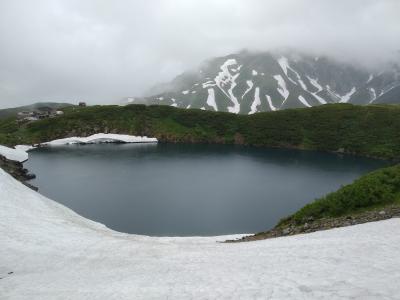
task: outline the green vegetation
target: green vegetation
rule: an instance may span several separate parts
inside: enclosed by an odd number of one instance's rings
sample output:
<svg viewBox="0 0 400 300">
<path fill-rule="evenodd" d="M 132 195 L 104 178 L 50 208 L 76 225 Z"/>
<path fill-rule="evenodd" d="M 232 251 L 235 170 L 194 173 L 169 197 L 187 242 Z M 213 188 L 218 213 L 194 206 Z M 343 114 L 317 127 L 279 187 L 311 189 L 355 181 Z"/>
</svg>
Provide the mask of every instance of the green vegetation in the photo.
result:
<svg viewBox="0 0 400 300">
<path fill-rule="evenodd" d="M 333 218 L 356 213 L 369 209 L 380 208 L 390 204 L 400 204 L 400 165 L 396 165 L 388 168 L 383 168 L 363 176 L 352 183 L 343 187 L 337 191 L 329 194 L 322 198 L 318 199 L 307 205 L 291 216 L 280 221 L 277 227 L 292 224 L 300 225 L 308 222 L 310 219 Z"/>
<path fill-rule="evenodd" d="M 162 142 L 213 143 L 243 144 L 260 146 L 332 151 L 389 159 L 398 159 L 400 155 L 400 106 L 394 105 L 356 106 L 348 104 L 333 104 L 305 109 L 291 109 L 275 112 L 260 113 L 248 116 L 217 112 L 203 111 L 195 109 L 186 110 L 165 106 L 128 105 L 123 107 L 117 106 L 95 106 L 84 108 L 71 107 L 64 109 L 65 115 L 60 117 L 38 121 L 18 126 L 13 118 L 0 120 L 0 144 L 31 144 L 74 135 L 83 136 L 100 132 L 108 132 L 152 136 L 156 137 Z"/>
</svg>

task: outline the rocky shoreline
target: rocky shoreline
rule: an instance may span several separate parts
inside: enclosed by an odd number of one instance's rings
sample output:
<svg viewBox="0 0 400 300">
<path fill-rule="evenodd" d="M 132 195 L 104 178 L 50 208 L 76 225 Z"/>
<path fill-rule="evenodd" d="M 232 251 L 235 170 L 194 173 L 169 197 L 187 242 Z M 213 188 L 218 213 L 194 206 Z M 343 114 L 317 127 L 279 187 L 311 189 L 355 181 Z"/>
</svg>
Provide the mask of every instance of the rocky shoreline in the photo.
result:
<svg viewBox="0 0 400 300">
<path fill-rule="evenodd" d="M 33 179 L 37 177 L 33 174 L 29 173 L 29 171 L 25 168 L 24 168 L 22 163 L 20 162 L 9 160 L 5 158 L 6 157 L 0 155 L 0 168 L 1 168 L 15 178 L 33 190 L 38 191 L 38 188 L 28 183 L 28 181 Z"/>
<path fill-rule="evenodd" d="M 383 207 L 373 209 L 355 214 L 334 218 L 326 218 L 315 220 L 311 218 L 305 223 L 301 225 L 291 224 L 279 227 L 276 227 L 268 231 L 255 234 L 256 235 L 242 237 L 241 239 L 235 240 L 227 240 L 226 243 L 245 242 L 254 241 L 286 236 L 290 236 L 337 228 L 360 224 L 388 219 L 396 217 L 400 217 L 400 204 L 393 204 Z"/>
</svg>

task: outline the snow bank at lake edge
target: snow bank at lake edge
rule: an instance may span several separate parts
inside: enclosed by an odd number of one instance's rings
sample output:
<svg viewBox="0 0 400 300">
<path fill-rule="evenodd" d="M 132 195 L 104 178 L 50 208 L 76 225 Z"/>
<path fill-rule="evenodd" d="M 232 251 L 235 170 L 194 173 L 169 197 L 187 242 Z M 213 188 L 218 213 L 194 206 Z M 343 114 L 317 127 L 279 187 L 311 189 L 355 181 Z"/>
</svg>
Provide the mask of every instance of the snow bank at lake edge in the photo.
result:
<svg viewBox="0 0 400 300">
<path fill-rule="evenodd" d="M 117 134 L 107 134 L 99 133 L 101 134 L 96 134 L 86 137 L 73 137 L 54 140 L 49 142 L 45 142 L 34 146 L 24 145 L 18 145 L 14 148 L 10 148 L 5 146 L 0 145 L 0 155 L 4 156 L 6 159 L 19 162 L 27 161 L 29 157 L 27 152 L 39 146 L 52 146 L 74 144 L 83 144 L 106 143 L 156 143 L 158 142 L 157 138 L 150 138 L 146 136 L 136 136 Z"/>
<path fill-rule="evenodd" d="M 4 146 L 0 145 L 0 155 L 5 157 L 7 159 L 12 161 L 23 162 L 27 160 L 28 160 L 28 154 L 24 149 L 20 148 L 11 148 Z"/>
<path fill-rule="evenodd" d="M 96 134 L 86 137 L 72 137 L 54 140 L 49 142 L 43 143 L 39 145 L 50 146 L 60 145 L 77 144 L 83 144 L 104 143 L 111 143 L 115 142 L 128 143 L 156 143 L 159 141 L 155 138 L 150 138 L 146 136 L 136 136 L 117 134 L 108 134 L 100 133 Z"/>
<path fill-rule="evenodd" d="M 0 295 L 12 299 L 131 299 L 133 294 L 135 298 L 163 298 L 170 297 L 174 299 L 200 298 L 215 299 L 227 298 L 310 299 L 367 298 L 394 299 L 400 297 L 400 287 L 397 283 L 400 273 L 400 261 L 397 256 L 400 245 L 400 220 L 394 219 L 303 235 L 239 244 L 223 244 L 215 242 L 235 237 L 175 238 L 161 238 L 132 235 L 115 232 L 98 223 L 85 219 L 63 206 L 27 188 L 0 169 Z"/>
</svg>

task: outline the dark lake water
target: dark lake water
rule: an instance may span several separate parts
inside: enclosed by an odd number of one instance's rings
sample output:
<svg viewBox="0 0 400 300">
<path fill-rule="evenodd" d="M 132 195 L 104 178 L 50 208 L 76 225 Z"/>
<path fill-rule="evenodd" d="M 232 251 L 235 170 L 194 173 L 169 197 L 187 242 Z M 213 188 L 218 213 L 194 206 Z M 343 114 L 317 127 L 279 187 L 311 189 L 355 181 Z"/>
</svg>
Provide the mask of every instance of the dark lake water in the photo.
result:
<svg viewBox="0 0 400 300">
<path fill-rule="evenodd" d="M 123 232 L 159 236 L 177 236 L 216 235 L 238 233 L 253 233 L 271 228 L 282 218 L 294 212 L 314 199 L 336 190 L 342 185 L 350 183 L 360 175 L 385 165 L 383 161 L 315 152 L 215 145 L 125 144 L 102 144 L 100 145 L 74 145 L 40 149 L 30 152 L 30 160 L 24 165 L 38 177 L 31 183 L 39 187 L 41 193 L 65 205 L 81 215 L 104 224 L 110 228 Z"/>
</svg>

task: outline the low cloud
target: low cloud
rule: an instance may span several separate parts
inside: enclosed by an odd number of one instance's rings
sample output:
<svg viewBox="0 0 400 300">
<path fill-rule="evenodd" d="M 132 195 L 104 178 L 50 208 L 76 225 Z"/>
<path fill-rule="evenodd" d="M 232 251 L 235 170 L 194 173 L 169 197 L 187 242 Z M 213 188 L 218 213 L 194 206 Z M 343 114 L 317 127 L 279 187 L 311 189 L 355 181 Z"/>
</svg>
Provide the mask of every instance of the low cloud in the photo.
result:
<svg viewBox="0 0 400 300">
<path fill-rule="evenodd" d="M 169 80 L 186 69 L 195 67 L 203 60 L 215 56 L 224 55 L 244 49 L 264 51 L 280 48 L 291 48 L 306 52 L 329 55 L 339 59 L 365 65 L 369 67 L 375 67 L 400 57 L 400 0 L 352 0 L 342 1 L 320 0 L 154 0 L 150 1 L 66 0 L 1 0 L 0 8 L 0 107 L 10 107 L 40 101 L 61 101 L 76 102 L 82 99 L 92 103 L 110 103 L 126 96 L 139 95 L 155 83 Z"/>
</svg>

